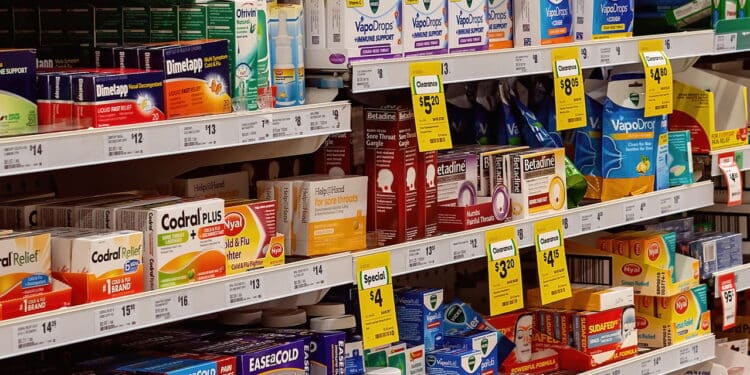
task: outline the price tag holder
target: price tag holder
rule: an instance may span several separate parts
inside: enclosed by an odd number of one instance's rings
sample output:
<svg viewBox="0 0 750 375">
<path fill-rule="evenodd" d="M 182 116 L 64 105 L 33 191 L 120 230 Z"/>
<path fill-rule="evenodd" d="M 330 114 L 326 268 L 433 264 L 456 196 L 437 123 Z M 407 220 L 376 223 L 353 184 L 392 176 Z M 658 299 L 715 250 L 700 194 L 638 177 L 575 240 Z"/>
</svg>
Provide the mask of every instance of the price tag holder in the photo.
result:
<svg viewBox="0 0 750 375">
<path fill-rule="evenodd" d="M 145 155 L 149 138 L 146 131 L 141 130 L 130 130 L 132 131 L 127 131 L 104 135 L 105 156 L 110 159 L 129 158 L 141 156 Z"/>
<path fill-rule="evenodd" d="M 538 221 L 534 223 L 534 239 L 536 251 L 537 264 L 542 303 L 544 305 L 564 299 L 572 297 L 572 293 L 568 271 L 563 236 L 563 228 L 562 219 L 560 216 Z"/>
<path fill-rule="evenodd" d="M 2 147 L 3 155 L 3 171 L 14 173 L 31 170 L 41 169 L 47 167 L 47 155 L 49 151 L 46 143 L 42 142 L 32 142 L 34 143 L 16 144 Z"/>
<path fill-rule="evenodd" d="M 673 109 L 673 77 L 671 65 L 669 59 L 665 53 L 662 40 L 647 40 L 639 42 L 639 51 L 645 74 L 646 88 L 645 116 L 649 117 L 672 114 Z"/>
<path fill-rule="evenodd" d="M 126 303 L 126 304 L 111 306 L 100 309 L 95 311 L 95 333 L 109 333 L 136 326 L 138 323 L 138 313 L 137 304 L 133 303 Z"/>
<path fill-rule="evenodd" d="M 272 116 L 270 115 L 253 116 L 246 121 L 243 121 L 240 125 L 240 140 L 242 144 L 251 144 L 270 140 L 273 134 L 272 125 Z"/>
<path fill-rule="evenodd" d="M 638 221 L 642 221 L 647 215 L 647 203 L 643 200 L 638 201 L 630 202 L 623 204 L 623 214 L 625 219 L 625 223 L 629 223 Z"/>
<path fill-rule="evenodd" d="M 227 306 L 244 305 L 248 305 L 263 300 L 265 295 L 264 290 L 265 285 L 260 277 L 254 277 L 230 282 L 226 284 L 226 302 Z"/>
<path fill-rule="evenodd" d="M 57 319 L 50 319 L 31 323 L 17 325 L 13 329 L 13 343 L 12 348 L 16 351 L 25 351 L 57 344 L 61 341 L 61 329 L 58 325 Z"/>
<path fill-rule="evenodd" d="M 727 206 L 731 207 L 740 205 L 742 204 L 743 188 L 742 174 L 735 158 L 735 154 L 730 152 L 721 154 L 718 157 L 719 167 L 724 177 L 727 188 L 728 195 Z"/>
<path fill-rule="evenodd" d="M 179 293 L 173 294 L 166 296 L 159 296 L 153 299 L 154 313 L 154 317 L 155 321 L 168 321 L 190 316 L 194 311 L 194 306 L 197 301 L 194 299 L 193 294 L 190 290 L 186 290 Z"/>
<path fill-rule="evenodd" d="M 355 262 L 359 301 L 363 335 L 364 348 L 368 349 L 393 343 L 399 340 L 398 324 L 397 324 L 392 280 L 390 252 L 382 252 L 374 255 L 358 257 Z"/>
<path fill-rule="evenodd" d="M 735 275 L 734 273 L 729 273 L 718 277 L 719 288 L 722 305 L 722 330 L 726 331 L 735 327 L 736 326 L 737 308 L 738 308 Z"/>
<path fill-rule="evenodd" d="M 450 246 L 451 254 L 451 260 L 456 261 L 467 259 L 471 259 L 475 258 L 482 253 L 481 238 L 475 235 L 476 236 L 467 236 L 458 238 L 451 240 Z"/>
<path fill-rule="evenodd" d="M 207 123 L 209 124 L 195 125 L 185 125 L 180 127 L 180 149 L 183 150 L 197 149 L 217 146 L 219 143 L 219 135 L 220 127 L 213 123 Z"/>
<path fill-rule="evenodd" d="M 430 243 L 407 250 L 407 264 L 410 269 L 415 269 L 433 266 L 437 264 L 436 243 Z"/>
<path fill-rule="evenodd" d="M 523 308 L 524 306 L 520 256 L 515 226 L 507 226 L 495 230 L 487 231 L 485 235 L 485 241 L 487 249 L 487 265 L 489 280 L 489 287 L 490 309 L 492 315 L 503 314 Z"/>
<path fill-rule="evenodd" d="M 443 84 L 443 65 L 439 62 L 421 62 L 410 64 L 409 69 L 411 90 L 418 140 L 419 151 L 424 152 L 448 149 L 453 147 L 448 120 Z"/>
<path fill-rule="evenodd" d="M 566 130 L 584 127 L 587 121 L 585 100 L 584 85 L 581 64 L 579 58 L 579 51 L 578 47 L 567 47 L 552 50 L 553 69 L 555 82 L 555 107 L 558 130 Z"/>
<path fill-rule="evenodd" d="M 293 271 L 292 283 L 292 287 L 294 291 L 311 288 L 321 287 L 325 284 L 327 267 L 320 263 L 298 268 Z"/>
<path fill-rule="evenodd" d="M 680 210 L 682 197 L 678 194 L 675 195 L 663 197 L 659 199 L 660 213 L 663 215 L 675 212 Z"/>
</svg>

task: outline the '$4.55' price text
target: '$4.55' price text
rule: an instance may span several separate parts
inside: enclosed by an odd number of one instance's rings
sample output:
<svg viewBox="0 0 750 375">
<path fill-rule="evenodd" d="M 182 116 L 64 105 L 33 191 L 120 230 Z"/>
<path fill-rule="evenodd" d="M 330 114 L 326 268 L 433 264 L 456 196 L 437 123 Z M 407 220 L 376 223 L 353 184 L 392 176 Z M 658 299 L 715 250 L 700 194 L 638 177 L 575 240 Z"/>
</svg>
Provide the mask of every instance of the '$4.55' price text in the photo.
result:
<svg viewBox="0 0 750 375">
<path fill-rule="evenodd" d="M 437 95 L 424 95 L 419 97 L 419 105 L 423 108 L 425 113 L 429 115 L 433 113 L 433 106 L 437 106 L 440 105 L 440 97 Z"/>
</svg>

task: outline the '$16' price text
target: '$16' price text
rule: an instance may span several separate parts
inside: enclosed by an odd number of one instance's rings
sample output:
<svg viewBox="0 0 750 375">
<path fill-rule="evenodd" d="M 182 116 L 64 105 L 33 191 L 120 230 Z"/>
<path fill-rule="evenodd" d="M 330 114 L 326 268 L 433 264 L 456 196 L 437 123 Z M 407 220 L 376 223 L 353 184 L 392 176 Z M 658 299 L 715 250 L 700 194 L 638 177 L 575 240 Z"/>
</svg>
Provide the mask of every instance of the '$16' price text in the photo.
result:
<svg viewBox="0 0 750 375">
<path fill-rule="evenodd" d="M 424 110 L 427 115 L 432 114 L 433 110 L 433 106 L 437 106 L 440 105 L 440 97 L 436 95 L 424 95 L 419 97 L 419 104 Z"/>
</svg>

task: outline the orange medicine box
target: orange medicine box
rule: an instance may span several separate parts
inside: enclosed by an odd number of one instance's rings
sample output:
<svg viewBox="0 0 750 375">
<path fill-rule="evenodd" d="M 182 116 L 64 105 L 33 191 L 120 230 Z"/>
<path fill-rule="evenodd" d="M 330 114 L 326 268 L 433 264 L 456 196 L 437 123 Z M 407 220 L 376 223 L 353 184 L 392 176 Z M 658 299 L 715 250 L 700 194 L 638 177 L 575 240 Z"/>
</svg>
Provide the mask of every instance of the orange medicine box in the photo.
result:
<svg viewBox="0 0 750 375">
<path fill-rule="evenodd" d="M 229 76 L 229 61 L 227 40 L 195 40 L 160 46 L 155 46 L 141 50 L 139 55 L 141 67 L 147 70 L 163 70 L 165 111 L 168 119 L 228 113 L 232 111 L 231 90 Z"/>
<path fill-rule="evenodd" d="M 226 274 L 242 273 L 253 269 L 270 267 L 284 264 L 285 260 L 284 253 L 284 235 L 277 235 L 276 216 L 276 200 L 236 200 L 225 202 L 225 235 L 226 247 L 225 252 L 227 259 Z"/>
<path fill-rule="evenodd" d="M 51 264 L 50 233 L 28 232 L 14 234 L 0 238 L 0 301 L 22 298 L 31 295 L 52 291 Z"/>
</svg>

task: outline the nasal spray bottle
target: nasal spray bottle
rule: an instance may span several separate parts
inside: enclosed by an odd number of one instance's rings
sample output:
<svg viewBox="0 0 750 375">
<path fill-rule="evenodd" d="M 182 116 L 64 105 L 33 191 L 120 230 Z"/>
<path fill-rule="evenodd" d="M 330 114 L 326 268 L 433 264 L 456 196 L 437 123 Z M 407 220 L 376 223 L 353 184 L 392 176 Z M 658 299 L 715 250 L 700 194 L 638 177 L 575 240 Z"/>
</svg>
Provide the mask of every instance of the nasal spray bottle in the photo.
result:
<svg viewBox="0 0 750 375">
<path fill-rule="evenodd" d="M 271 37 L 273 84 L 276 89 L 276 107 L 288 107 L 303 104 L 305 100 L 304 85 L 304 64 L 303 59 L 304 53 L 303 14 L 301 6 L 292 4 L 274 4 L 271 14 Z"/>
</svg>

